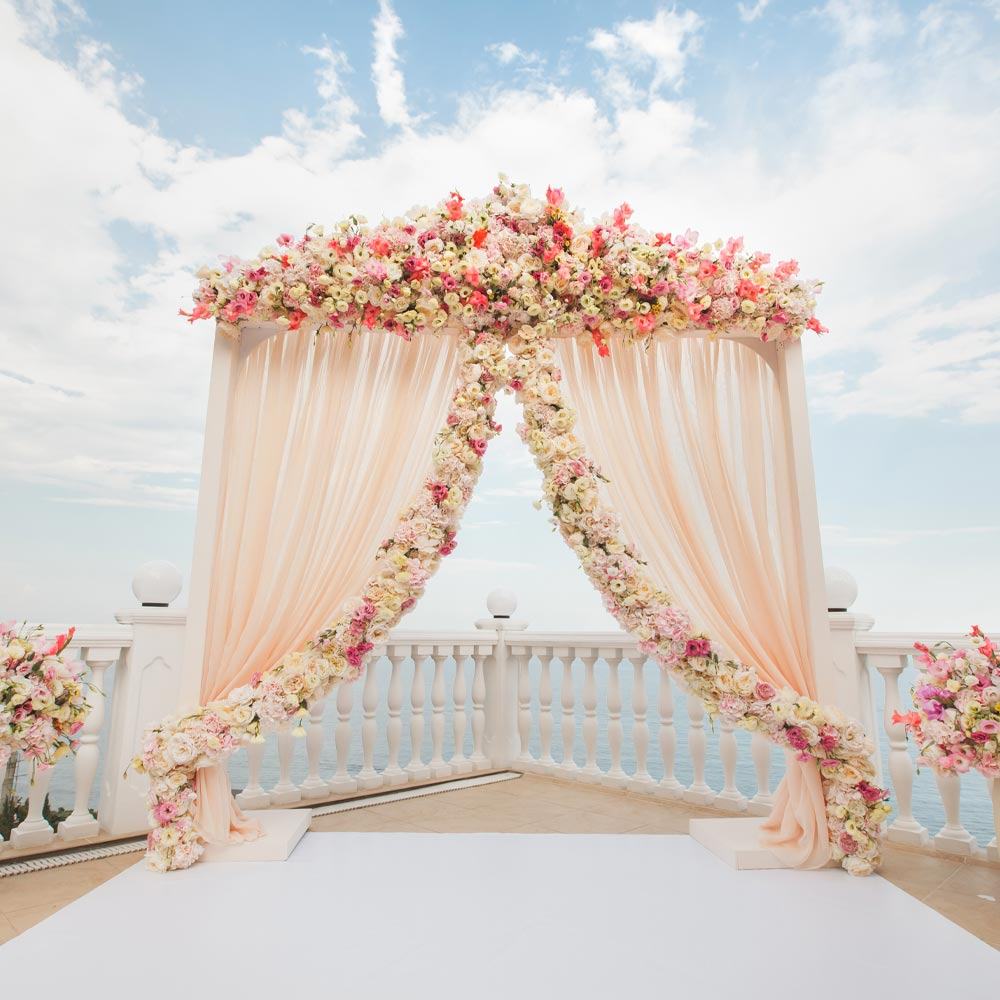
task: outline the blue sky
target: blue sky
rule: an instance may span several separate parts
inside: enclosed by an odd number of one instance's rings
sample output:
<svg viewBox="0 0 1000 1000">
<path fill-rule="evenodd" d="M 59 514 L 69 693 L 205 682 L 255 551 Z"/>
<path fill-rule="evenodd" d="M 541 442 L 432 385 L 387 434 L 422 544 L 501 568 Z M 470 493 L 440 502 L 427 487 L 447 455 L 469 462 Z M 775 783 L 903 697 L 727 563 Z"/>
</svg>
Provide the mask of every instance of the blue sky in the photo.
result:
<svg viewBox="0 0 1000 1000">
<path fill-rule="evenodd" d="M 627 199 L 649 229 L 696 227 L 706 239 L 742 234 L 751 246 L 800 260 L 804 273 L 827 280 L 819 311 L 831 334 L 806 345 L 812 428 L 826 562 L 850 568 L 861 584 L 858 606 L 886 629 L 961 628 L 973 620 L 998 625 L 1000 365 L 998 193 L 1000 170 L 1000 4 L 993 2 L 878 2 L 507 3 L 501 9 L 464 3 L 79 3 L 0 3 L 0 80 L 8 94 L 0 118 L 14 151 L 0 166 L 0 206 L 8 248 L 0 279 L 6 318 L 0 326 L 0 524 L 0 616 L 96 623 L 131 602 L 130 574 L 146 558 L 170 558 L 188 574 L 212 334 L 177 320 L 198 266 L 222 253 L 250 254 L 274 235 L 359 210 L 376 219 L 459 188 L 470 197 L 485 190 L 500 170 L 540 187 L 557 182 L 592 217 Z M 603 627 L 609 621 L 543 514 L 533 509 L 539 479 L 515 438 L 496 444 L 458 546 L 408 625 L 468 628 L 493 585 L 516 589 L 524 616 L 541 627 Z"/>
</svg>

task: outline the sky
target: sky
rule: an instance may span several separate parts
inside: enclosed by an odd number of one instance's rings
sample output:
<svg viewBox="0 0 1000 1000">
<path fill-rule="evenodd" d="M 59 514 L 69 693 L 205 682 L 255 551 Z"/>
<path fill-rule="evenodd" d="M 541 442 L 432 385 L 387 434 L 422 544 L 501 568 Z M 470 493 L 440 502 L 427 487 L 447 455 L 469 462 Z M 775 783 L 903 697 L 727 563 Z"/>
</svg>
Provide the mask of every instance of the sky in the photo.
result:
<svg viewBox="0 0 1000 1000">
<path fill-rule="evenodd" d="M 555 183 L 592 219 L 627 199 L 648 230 L 695 228 L 705 240 L 743 234 L 748 246 L 799 260 L 804 274 L 825 280 L 818 313 L 831 332 L 804 345 L 825 562 L 855 574 L 862 610 L 883 630 L 961 630 L 971 622 L 1000 625 L 1000 461 L 1000 1 L 905 3 L 864 0 L 656 3 L 507 1 L 502 9 L 456 2 L 137 3 L 0 0 L 1 234 L 8 244 L 0 271 L 0 617 L 95 624 L 134 604 L 128 585 L 138 564 L 164 558 L 189 572 L 212 339 L 212 328 L 182 322 L 198 266 L 229 254 L 250 256 L 276 235 L 361 211 L 374 221 L 459 190 L 469 198 L 486 192 L 501 171 L 540 190 Z M 405 627 L 469 629 L 495 586 L 516 591 L 520 616 L 539 628 L 606 628 L 611 622 L 536 501 L 541 479 L 512 431 L 517 415 L 504 403 L 505 434 L 494 444 L 458 544 Z"/>
</svg>

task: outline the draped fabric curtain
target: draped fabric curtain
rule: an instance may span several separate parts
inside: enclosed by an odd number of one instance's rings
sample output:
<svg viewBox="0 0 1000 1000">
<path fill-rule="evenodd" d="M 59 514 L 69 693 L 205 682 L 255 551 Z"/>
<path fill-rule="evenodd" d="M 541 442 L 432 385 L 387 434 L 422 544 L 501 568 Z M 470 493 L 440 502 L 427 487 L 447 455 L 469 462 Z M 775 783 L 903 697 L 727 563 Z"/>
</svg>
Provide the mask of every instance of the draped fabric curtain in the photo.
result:
<svg viewBox="0 0 1000 1000">
<path fill-rule="evenodd" d="M 788 531 L 792 484 L 783 434 L 777 383 L 770 366 L 752 347 L 734 340 L 679 339 L 658 340 L 651 346 L 616 344 L 609 358 L 600 358 L 591 347 L 572 340 L 559 341 L 557 350 L 570 395 L 579 414 L 578 431 L 588 450 L 608 478 L 609 501 L 656 578 L 733 656 L 755 667 L 770 683 L 816 697 L 815 675 L 809 651 L 805 598 L 794 539 Z M 818 866 L 828 860 L 827 829 L 820 777 L 815 763 L 791 759 L 767 825 L 767 842 L 787 863 L 802 867 Z"/>
<path fill-rule="evenodd" d="M 319 632 L 361 588 L 374 567 L 376 550 L 430 468 L 434 437 L 444 420 L 457 375 L 458 353 L 454 336 L 421 336 L 408 343 L 391 334 L 371 333 L 350 340 L 342 334 L 314 336 L 302 331 L 273 335 L 249 351 L 234 380 L 227 416 L 220 509 L 216 532 L 201 689 L 202 704 L 222 698 Z M 205 768 L 197 777 L 196 821 L 206 840 L 216 842 L 247 835 L 223 774 Z"/>
</svg>

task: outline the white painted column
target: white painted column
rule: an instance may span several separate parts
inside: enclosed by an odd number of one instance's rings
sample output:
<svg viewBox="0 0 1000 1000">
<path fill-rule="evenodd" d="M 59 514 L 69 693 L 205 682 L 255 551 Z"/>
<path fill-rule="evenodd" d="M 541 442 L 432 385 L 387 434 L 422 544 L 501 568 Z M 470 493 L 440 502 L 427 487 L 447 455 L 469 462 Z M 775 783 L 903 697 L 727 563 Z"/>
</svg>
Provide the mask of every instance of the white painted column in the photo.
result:
<svg viewBox="0 0 1000 1000">
<path fill-rule="evenodd" d="M 298 787 L 291 779 L 291 769 L 293 761 L 295 740 L 293 733 L 294 723 L 290 721 L 282 724 L 277 730 L 277 744 L 279 764 L 279 780 L 270 791 L 271 802 L 278 805 L 291 805 L 299 802 L 302 797 Z"/>
<path fill-rule="evenodd" d="M 653 779 L 648 770 L 647 760 L 648 758 L 649 732 L 647 721 L 647 697 L 645 685 L 645 657 L 640 653 L 636 653 L 633 668 L 632 708 L 633 714 L 633 743 L 635 748 L 636 768 L 635 774 L 630 778 L 629 786 L 632 790 L 647 793 L 652 792 L 655 786 Z"/>
<path fill-rule="evenodd" d="M 721 761 L 723 766 L 724 786 L 715 799 L 715 807 L 729 812 L 744 812 L 747 808 L 747 799 L 739 790 L 736 784 L 736 772 L 738 749 L 733 721 L 723 718 L 721 722 L 721 728 L 719 748 Z"/>
<path fill-rule="evenodd" d="M 374 753 L 377 736 L 376 712 L 378 705 L 378 687 L 376 661 L 374 657 L 369 657 L 364 669 L 365 674 L 362 698 L 363 717 L 362 730 L 363 766 L 357 777 L 358 787 L 363 790 L 371 790 L 381 787 L 383 783 L 382 776 L 374 768 Z"/>
<path fill-rule="evenodd" d="M 533 770 L 534 760 L 530 754 L 531 719 L 531 686 L 529 668 L 529 658 L 527 654 L 514 652 L 512 656 L 512 667 L 516 671 L 517 681 L 518 714 L 517 718 L 519 754 L 516 761 L 523 770 Z"/>
<path fill-rule="evenodd" d="M 553 695 L 552 674 L 552 662 L 550 657 L 545 655 L 544 652 L 540 655 L 536 653 L 539 659 L 541 670 L 539 680 L 539 725 L 540 757 L 538 763 L 541 770 L 551 774 L 555 764 L 551 751 L 553 727 L 552 702 Z"/>
<path fill-rule="evenodd" d="M 713 804 L 715 793 L 705 781 L 705 770 L 707 741 L 704 724 L 704 708 L 701 700 L 689 692 L 687 696 L 687 709 L 689 721 L 688 744 L 692 763 L 693 777 L 692 783 L 684 792 L 684 799 L 690 802 L 703 805 Z"/>
<path fill-rule="evenodd" d="M 960 814 L 961 778 L 955 774 L 941 774 L 935 773 L 935 780 L 943 803 L 945 815 L 945 823 L 934 837 L 934 848 L 944 853 L 972 856 L 981 854 L 975 838 L 962 824 Z"/>
<path fill-rule="evenodd" d="M 387 705 L 388 709 L 387 732 L 388 755 L 387 764 L 383 777 L 387 785 L 394 786 L 407 783 L 408 777 L 400 765 L 399 758 L 401 745 L 402 725 L 401 713 L 403 700 L 403 686 L 401 668 L 403 663 L 410 655 L 410 646 L 391 646 L 387 653 L 391 666 L 390 677 L 387 694 Z"/>
<path fill-rule="evenodd" d="M 485 754 L 484 744 L 485 738 L 485 699 L 486 695 L 485 672 L 485 659 L 490 655 L 491 647 L 481 647 L 476 648 L 474 656 L 474 671 L 472 691 L 473 715 L 472 719 L 473 751 L 471 759 L 476 770 L 483 770 L 489 767 L 489 762 Z"/>
<path fill-rule="evenodd" d="M 899 678 L 906 665 L 906 658 L 896 654 L 869 654 L 866 664 L 878 671 L 884 681 L 884 708 L 883 723 L 889 746 L 889 770 L 896 814 L 895 819 L 888 825 L 887 840 L 917 846 L 926 846 L 929 840 L 928 832 L 915 818 L 912 811 L 912 795 L 914 776 L 914 765 L 908 751 L 905 727 L 892 721 L 894 715 L 900 708 Z"/>
<path fill-rule="evenodd" d="M 657 795 L 674 799 L 682 797 L 684 789 L 675 774 L 676 745 L 677 739 L 674 721 L 674 707 L 671 676 L 666 670 L 659 668 L 659 696 L 658 705 L 659 727 L 659 742 L 664 774 L 655 789 Z"/>
<path fill-rule="evenodd" d="M 411 756 L 405 769 L 411 782 L 427 781 L 431 776 L 430 768 L 425 765 L 422 758 L 422 748 L 425 724 L 424 716 L 425 694 L 425 687 L 423 671 L 423 660 L 432 653 L 433 646 L 417 646 L 414 655 L 414 670 L 411 687 L 411 711 L 409 723 L 409 741 Z"/>
<path fill-rule="evenodd" d="M 98 836 L 100 822 L 89 813 L 89 801 L 99 762 L 99 740 L 104 721 L 106 698 L 105 681 L 107 670 L 121 658 L 121 649 L 115 646 L 102 648 L 85 648 L 81 657 L 90 669 L 87 694 L 90 712 L 79 736 L 80 743 L 74 762 L 75 799 L 73 811 L 57 828 L 58 837 L 65 841 L 72 841 Z"/>
<path fill-rule="evenodd" d="M 622 702 L 620 688 L 618 651 L 609 649 L 601 649 L 598 654 L 607 662 L 608 670 L 607 701 L 608 719 L 608 741 L 610 753 L 610 762 L 609 769 L 602 777 L 602 783 L 616 787 L 626 787 L 628 776 L 621 766 L 623 735 L 623 730 L 621 718 Z"/>
<path fill-rule="evenodd" d="M 344 682 L 336 686 L 337 693 L 336 704 L 338 719 L 335 732 L 336 770 L 329 784 L 331 793 L 341 795 L 353 793 L 358 789 L 357 780 L 349 775 L 349 760 L 351 741 L 351 719 L 353 703 L 353 684 Z"/>
<path fill-rule="evenodd" d="M 261 785 L 261 771 L 266 748 L 266 743 L 263 737 L 257 742 L 249 740 L 246 745 L 248 764 L 248 777 L 246 787 L 235 796 L 236 803 L 243 809 L 261 809 L 269 807 L 271 803 L 270 793 Z"/>
<path fill-rule="evenodd" d="M 431 722 L 432 744 L 432 755 L 429 766 L 433 778 L 438 779 L 450 776 L 452 772 L 451 766 L 443 758 L 445 722 L 445 662 L 452 654 L 452 646 L 436 646 L 433 656 L 434 670 L 431 688 L 432 718 Z"/>
<path fill-rule="evenodd" d="M 466 702 L 468 691 L 466 679 L 466 661 L 473 651 L 472 646 L 457 646 L 455 650 L 455 671 L 453 687 L 453 716 L 452 720 L 454 749 L 449 763 L 454 774 L 467 774 L 473 770 L 473 762 L 465 755 L 465 743 L 468 724 L 466 708 Z"/>
<path fill-rule="evenodd" d="M 307 799 L 317 799 L 325 797 L 329 792 L 328 782 L 322 778 L 320 773 L 321 759 L 325 736 L 323 725 L 326 703 L 326 697 L 314 700 L 310 705 L 309 725 L 307 729 L 306 742 L 308 773 L 300 788 L 303 797 Z"/>
<path fill-rule="evenodd" d="M 25 819 L 11 830 L 10 844 L 13 849 L 18 850 L 43 847 L 51 843 L 55 838 L 55 832 L 43 815 L 44 804 L 53 773 L 53 768 L 42 769 L 35 767 L 33 771 L 29 788 L 27 813 Z"/>
<path fill-rule="evenodd" d="M 509 768 L 518 756 L 520 748 L 517 721 L 517 679 L 516 666 L 509 654 L 510 634 L 525 630 L 527 622 L 511 620 L 518 604 L 515 595 L 511 591 L 495 590 L 487 596 L 487 607 L 492 617 L 475 621 L 476 629 L 496 631 L 496 644 L 485 672 L 485 718 L 484 751 L 492 768 Z"/>
<path fill-rule="evenodd" d="M 754 765 L 757 787 L 757 791 L 748 804 L 748 811 L 753 815 L 768 815 L 772 810 L 774 803 L 771 785 L 772 742 L 762 732 L 754 732 L 751 741 L 751 753 Z"/>
</svg>

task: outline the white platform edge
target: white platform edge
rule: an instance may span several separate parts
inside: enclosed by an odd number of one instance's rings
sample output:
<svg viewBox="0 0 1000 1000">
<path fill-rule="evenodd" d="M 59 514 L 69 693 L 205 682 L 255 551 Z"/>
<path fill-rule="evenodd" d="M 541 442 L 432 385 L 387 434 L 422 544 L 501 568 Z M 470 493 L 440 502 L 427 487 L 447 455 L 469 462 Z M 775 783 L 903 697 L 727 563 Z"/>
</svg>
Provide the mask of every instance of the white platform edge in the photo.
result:
<svg viewBox="0 0 1000 1000">
<path fill-rule="evenodd" d="M 205 862 L 240 862 L 285 861 L 308 830 L 312 817 L 311 809 L 272 809 L 268 810 L 249 810 L 244 814 L 249 818 L 256 819 L 263 827 L 263 836 L 249 842 L 221 845 L 207 845 L 200 861 Z"/>
<path fill-rule="evenodd" d="M 733 868 L 739 870 L 763 870 L 788 868 L 780 859 L 760 843 L 761 827 L 764 821 L 763 817 L 743 817 L 739 818 L 703 818 L 689 820 L 689 833 L 692 839 Z"/>
</svg>

